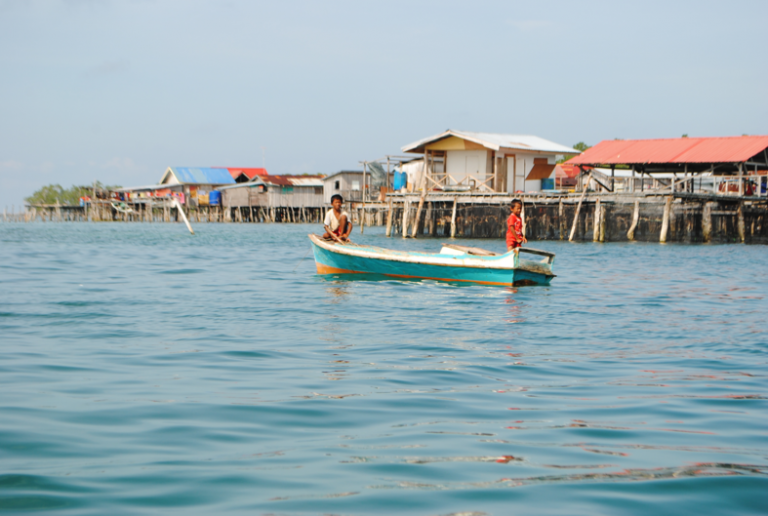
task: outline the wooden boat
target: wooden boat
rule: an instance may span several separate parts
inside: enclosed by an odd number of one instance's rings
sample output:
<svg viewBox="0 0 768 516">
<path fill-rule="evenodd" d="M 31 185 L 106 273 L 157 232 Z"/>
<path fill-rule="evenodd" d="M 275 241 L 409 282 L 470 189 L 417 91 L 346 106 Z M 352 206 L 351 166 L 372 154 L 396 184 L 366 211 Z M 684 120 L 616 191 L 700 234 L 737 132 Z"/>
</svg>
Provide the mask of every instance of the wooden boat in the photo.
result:
<svg viewBox="0 0 768 516">
<path fill-rule="evenodd" d="M 521 248 L 502 254 L 497 254 L 478 248 L 444 244 L 440 253 L 429 253 L 393 250 L 372 246 L 327 241 L 313 234 L 308 236 L 312 243 L 318 274 L 350 274 L 363 273 L 402 278 L 428 279 L 453 282 L 466 282 L 490 285 L 517 286 L 532 285 L 548 285 L 554 276 L 552 269 L 555 253 L 527 248 Z M 521 258 L 521 254 L 534 255 L 534 259 Z"/>
</svg>

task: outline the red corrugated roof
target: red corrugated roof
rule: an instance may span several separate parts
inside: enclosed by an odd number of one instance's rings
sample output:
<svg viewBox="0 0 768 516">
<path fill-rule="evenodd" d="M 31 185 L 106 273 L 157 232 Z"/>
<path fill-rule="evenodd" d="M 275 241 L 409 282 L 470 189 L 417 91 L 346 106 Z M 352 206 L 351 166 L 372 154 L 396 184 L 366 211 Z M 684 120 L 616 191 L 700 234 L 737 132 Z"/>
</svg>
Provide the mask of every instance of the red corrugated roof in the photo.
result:
<svg viewBox="0 0 768 516">
<path fill-rule="evenodd" d="M 578 176 L 580 172 L 579 168 L 574 165 L 566 163 L 563 163 L 556 166 L 555 169 L 555 178 L 574 178 Z M 593 167 L 585 166 L 585 170 L 589 170 Z"/>
<path fill-rule="evenodd" d="M 607 164 L 718 163 L 730 163 L 743 162 L 768 149 L 768 136 L 742 136 L 739 137 L 689 138 L 639 140 L 605 140 L 566 162 L 573 165 L 586 164 L 596 165 Z"/>
<path fill-rule="evenodd" d="M 244 174 L 249 178 L 247 179 L 252 179 L 256 176 L 263 176 L 268 175 L 266 168 L 245 168 L 241 167 L 237 168 L 231 167 L 219 167 L 222 168 L 226 168 L 235 180 L 240 175 Z"/>
</svg>

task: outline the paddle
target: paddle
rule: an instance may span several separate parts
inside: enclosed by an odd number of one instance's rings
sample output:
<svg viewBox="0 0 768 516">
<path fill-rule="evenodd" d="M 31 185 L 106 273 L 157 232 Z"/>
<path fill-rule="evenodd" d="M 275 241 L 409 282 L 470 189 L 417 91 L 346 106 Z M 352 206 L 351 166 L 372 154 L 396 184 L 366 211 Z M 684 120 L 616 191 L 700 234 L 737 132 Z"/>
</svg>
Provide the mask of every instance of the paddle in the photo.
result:
<svg viewBox="0 0 768 516">
<path fill-rule="evenodd" d="M 325 229 L 328 234 L 337 242 L 344 245 L 344 241 L 332 231 L 329 227 L 330 226 L 324 225 Z"/>
</svg>

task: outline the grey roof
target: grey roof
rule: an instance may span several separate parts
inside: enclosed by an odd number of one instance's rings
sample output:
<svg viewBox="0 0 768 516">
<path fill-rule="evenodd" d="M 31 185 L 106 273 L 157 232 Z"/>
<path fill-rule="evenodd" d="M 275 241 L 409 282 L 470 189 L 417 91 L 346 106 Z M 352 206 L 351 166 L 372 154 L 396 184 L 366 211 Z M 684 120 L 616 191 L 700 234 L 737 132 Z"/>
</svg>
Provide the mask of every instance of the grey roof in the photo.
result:
<svg viewBox="0 0 768 516">
<path fill-rule="evenodd" d="M 323 181 L 327 180 L 341 174 L 357 174 L 362 175 L 364 171 L 360 170 L 342 170 L 337 172 L 336 172 L 327 176 L 323 179 Z"/>
<path fill-rule="evenodd" d="M 532 135 L 519 135 L 472 132 L 453 130 L 449 129 L 443 133 L 426 138 L 402 147 L 403 152 L 422 152 L 415 150 L 429 143 L 454 136 L 482 145 L 488 149 L 497 151 L 504 148 L 563 154 L 577 154 L 581 152 L 572 148 Z"/>
</svg>

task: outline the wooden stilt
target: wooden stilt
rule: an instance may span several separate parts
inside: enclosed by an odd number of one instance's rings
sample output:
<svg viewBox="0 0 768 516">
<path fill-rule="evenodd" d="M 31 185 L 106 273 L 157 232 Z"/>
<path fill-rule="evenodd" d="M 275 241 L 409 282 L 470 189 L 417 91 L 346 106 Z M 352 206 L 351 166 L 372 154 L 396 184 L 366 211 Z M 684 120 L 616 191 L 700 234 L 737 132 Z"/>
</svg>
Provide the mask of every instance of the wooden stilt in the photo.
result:
<svg viewBox="0 0 768 516">
<path fill-rule="evenodd" d="M 406 198 L 404 201 L 403 215 L 402 220 L 402 235 L 405 239 L 408 235 L 408 222 L 410 207 L 410 201 Z"/>
<path fill-rule="evenodd" d="M 559 234 L 559 240 L 564 240 L 565 236 L 566 228 L 566 223 L 564 215 L 564 209 L 563 200 L 561 197 L 559 201 L 558 212 Z"/>
<path fill-rule="evenodd" d="M 627 236 L 628 240 L 633 241 L 635 240 L 635 231 L 637 227 L 639 220 L 639 200 L 635 200 L 634 205 L 633 217 L 631 225 L 628 231 Z"/>
<path fill-rule="evenodd" d="M 606 217 L 607 211 L 605 205 L 601 204 L 600 209 L 599 224 L 599 228 L 598 241 L 602 243 L 605 242 L 606 221 Z"/>
<path fill-rule="evenodd" d="M 428 235 L 433 236 L 434 223 L 433 216 L 433 202 L 427 203 L 427 208 L 425 216 L 425 228 Z"/>
<path fill-rule="evenodd" d="M 412 238 L 415 238 L 417 234 L 422 210 L 425 200 L 427 189 L 427 178 L 430 172 L 430 154 L 428 150 L 425 150 L 424 169 L 420 186 L 421 190 L 420 198 L 415 217 L 411 234 Z"/>
<path fill-rule="evenodd" d="M 593 242 L 598 242 L 599 240 L 600 215 L 601 206 L 600 202 L 600 198 L 597 198 L 595 205 L 595 208 L 593 220 Z"/>
<path fill-rule="evenodd" d="M 573 241 L 575 234 L 576 230 L 581 207 L 585 196 L 587 191 L 587 187 L 591 179 L 591 172 L 590 172 L 587 179 L 587 185 L 583 189 L 575 214 L 571 230 L 569 237 L 569 241 Z"/>
<path fill-rule="evenodd" d="M 194 235 L 194 231 L 191 226 L 184 211 L 182 206 L 177 198 L 174 198 L 173 201 L 175 203 L 178 213 L 181 217 L 186 225 L 191 234 Z"/>
<path fill-rule="evenodd" d="M 420 216 L 425 200 L 425 192 L 422 192 L 418 206 L 416 211 L 416 215 L 413 224 L 411 236 L 415 238 L 417 234 L 419 226 Z"/>
<path fill-rule="evenodd" d="M 671 205 L 673 200 L 673 196 L 671 195 L 666 198 L 663 214 L 662 224 L 660 238 L 660 243 L 666 243 L 669 226 L 669 222 L 671 209 Z"/>
<path fill-rule="evenodd" d="M 713 202 L 706 202 L 704 205 L 702 215 L 702 236 L 704 242 L 711 242 L 712 238 L 712 210 Z"/>
<path fill-rule="evenodd" d="M 745 228 L 744 205 L 743 201 L 739 201 L 737 209 L 737 228 L 739 241 L 744 244 L 746 233 Z"/>
<path fill-rule="evenodd" d="M 393 212 L 393 201 L 391 197 L 390 197 L 388 205 L 387 217 L 386 222 L 386 231 L 385 233 L 386 237 L 391 237 L 392 232 Z"/>
<path fill-rule="evenodd" d="M 454 201 L 452 211 L 451 221 L 450 238 L 455 238 L 456 230 L 456 225 L 457 203 L 457 197 L 454 197 Z"/>
</svg>

